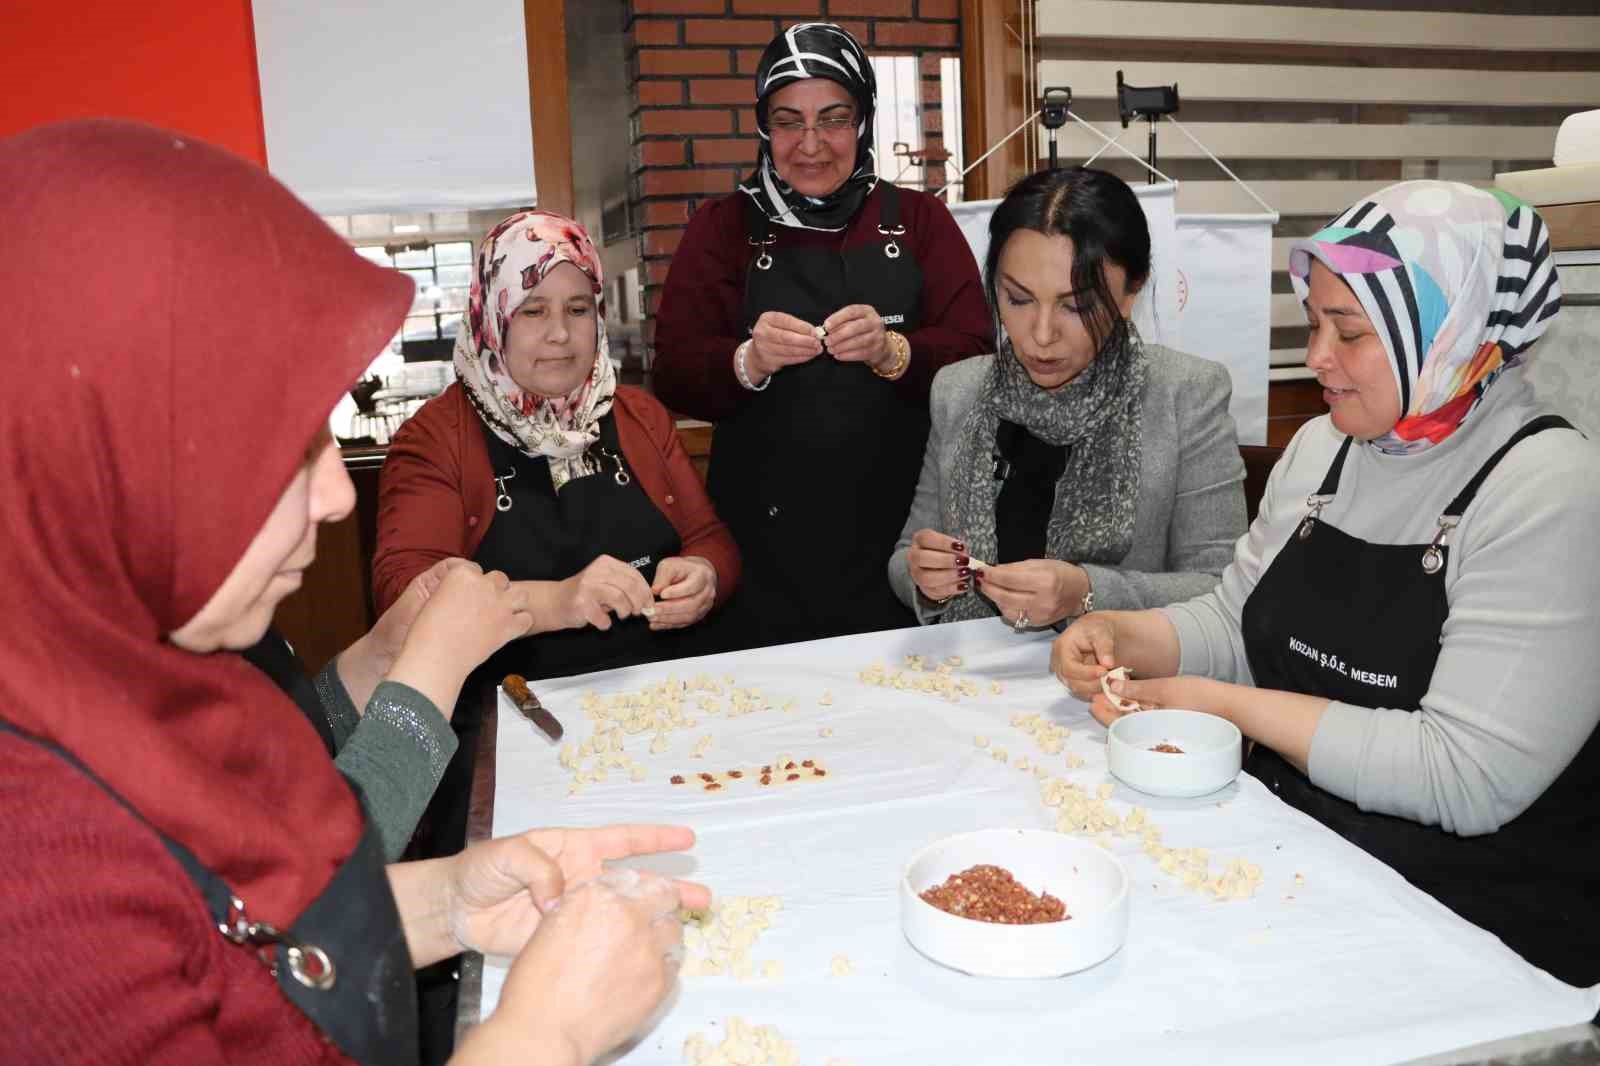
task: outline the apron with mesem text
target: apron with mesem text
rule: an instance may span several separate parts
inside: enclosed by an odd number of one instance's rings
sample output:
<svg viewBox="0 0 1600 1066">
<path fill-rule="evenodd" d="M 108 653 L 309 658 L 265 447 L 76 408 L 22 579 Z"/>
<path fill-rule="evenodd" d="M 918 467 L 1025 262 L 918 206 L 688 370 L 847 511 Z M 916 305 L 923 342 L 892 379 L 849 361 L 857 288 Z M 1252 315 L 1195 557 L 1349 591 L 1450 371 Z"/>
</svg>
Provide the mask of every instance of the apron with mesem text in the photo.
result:
<svg viewBox="0 0 1600 1066">
<path fill-rule="evenodd" d="M 837 362 L 825 352 L 809 362 L 781 370 L 734 415 L 716 424 L 707 485 L 718 514 L 729 527 L 743 556 L 743 584 L 731 603 L 726 628 L 736 631 L 732 646 L 754 646 L 915 625 L 914 616 L 895 598 L 887 580 L 887 563 L 904 524 L 919 475 L 930 424 L 926 401 L 907 396 L 895 383 L 878 377 L 865 364 Z M 747 203 L 748 240 L 756 248 L 744 285 L 745 327 L 751 331 L 763 312 L 780 311 L 817 325 L 845 306 L 865 303 L 878 311 L 886 329 L 909 335 L 921 324 L 922 270 L 907 244 L 896 187 L 883 181 L 849 228 L 875 225 L 879 239 L 842 251 L 836 246 L 783 246 L 765 215 Z"/>
<path fill-rule="evenodd" d="M 1429 544 L 1389 545 L 1362 541 L 1320 520 L 1320 511 L 1335 495 L 1352 439 L 1342 445 L 1316 494 L 1309 498 L 1307 516 L 1263 575 L 1242 610 L 1243 635 L 1255 686 L 1322 697 L 1353 705 L 1417 713 L 1429 688 L 1450 606 L 1443 581 L 1450 548 L 1445 542 L 1490 472 L 1513 446 L 1529 435 L 1569 424 L 1548 415 L 1525 426 L 1488 460 L 1439 518 L 1439 535 Z M 1255 743 L 1244 767 L 1281 798 L 1384 862 L 1463 917 L 1497 935 L 1526 959 L 1573 984 L 1600 983 L 1600 801 L 1600 743 L 1592 734 L 1571 764 L 1524 813 L 1492 834 L 1465 837 L 1394 816 L 1369 812 L 1318 787 L 1274 751 Z M 1496 709 L 1507 716 L 1519 713 L 1514 705 Z"/>
</svg>

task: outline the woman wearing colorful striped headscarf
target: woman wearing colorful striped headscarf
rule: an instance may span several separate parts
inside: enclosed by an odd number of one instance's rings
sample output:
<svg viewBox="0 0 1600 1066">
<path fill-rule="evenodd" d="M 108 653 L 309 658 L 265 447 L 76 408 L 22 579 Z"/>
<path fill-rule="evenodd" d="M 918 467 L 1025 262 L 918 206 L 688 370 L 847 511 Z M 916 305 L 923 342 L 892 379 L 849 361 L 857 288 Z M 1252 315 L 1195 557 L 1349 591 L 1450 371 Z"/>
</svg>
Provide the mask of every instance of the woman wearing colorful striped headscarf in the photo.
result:
<svg viewBox="0 0 1600 1066">
<path fill-rule="evenodd" d="M 1539 406 L 1522 369 L 1561 303 L 1546 227 L 1531 207 L 1504 193 L 1435 180 L 1392 185 L 1355 205 L 1292 250 L 1290 270 L 1311 328 L 1308 356 L 1332 412 L 1303 426 L 1270 477 L 1258 516 L 1215 592 L 1162 610 L 1087 615 L 1057 640 L 1052 667 L 1077 696 L 1090 698 L 1111 666 L 1127 665 L 1142 679 L 1121 684 L 1121 697 L 1145 706 L 1190 707 L 1229 718 L 1255 743 L 1245 767 L 1286 801 L 1325 823 L 1557 978 L 1581 985 L 1600 983 L 1600 927 L 1592 913 L 1600 891 L 1600 853 L 1594 846 L 1600 776 L 1599 570 L 1592 556 L 1600 525 L 1600 448 Z M 1092 709 L 1103 722 L 1122 712 L 1097 694 Z"/>
<path fill-rule="evenodd" d="M 672 261 L 656 322 L 653 387 L 674 410 L 716 422 L 707 488 L 745 556 L 745 584 L 728 615 L 729 644 L 765 644 L 916 624 L 891 591 L 884 573 L 915 489 L 929 427 L 928 397 L 934 373 L 953 361 L 993 349 L 992 327 L 974 256 L 947 208 L 934 196 L 879 180 L 873 134 L 877 87 L 871 62 L 854 37 L 832 24 L 806 23 L 785 29 L 764 51 L 756 75 L 756 118 L 761 137 L 755 169 L 736 191 L 696 212 Z"/>
</svg>

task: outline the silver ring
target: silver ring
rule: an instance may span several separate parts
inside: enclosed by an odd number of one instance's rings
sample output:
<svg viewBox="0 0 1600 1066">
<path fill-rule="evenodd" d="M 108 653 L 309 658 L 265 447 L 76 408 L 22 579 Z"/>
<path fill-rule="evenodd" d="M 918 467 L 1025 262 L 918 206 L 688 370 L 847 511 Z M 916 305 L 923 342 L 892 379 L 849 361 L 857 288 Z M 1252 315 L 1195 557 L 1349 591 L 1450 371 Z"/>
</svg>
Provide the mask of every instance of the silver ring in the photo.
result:
<svg viewBox="0 0 1600 1066">
<path fill-rule="evenodd" d="M 1013 628 L 1015 632 L 1021 633 L 1027 628 L 1029 624 L 1026 610 L 1022 610 L 1013 624 Z"/>
</svg>

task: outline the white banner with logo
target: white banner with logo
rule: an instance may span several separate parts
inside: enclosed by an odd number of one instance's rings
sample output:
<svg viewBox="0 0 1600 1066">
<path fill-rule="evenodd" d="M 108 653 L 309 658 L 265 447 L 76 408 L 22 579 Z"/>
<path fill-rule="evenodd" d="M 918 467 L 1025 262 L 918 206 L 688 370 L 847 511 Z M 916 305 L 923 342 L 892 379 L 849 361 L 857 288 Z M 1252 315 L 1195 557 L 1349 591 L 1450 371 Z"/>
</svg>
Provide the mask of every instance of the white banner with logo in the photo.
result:
<svg viewBox="0 0 1600 1066">
<path fill-rule="evenodd" d="M 1240 445 L 1265 445 L 1271 317 L 1271 238 L 1274 215 L 1177 215 L 1177 332 L 1172 347 L 1221 362 L 1230 369 L 1233 387 L 1231 407 Z"/>
<path fill-rule="evenodd" d="M 1270 337 L 1271 239 L 1274 215 L 1177 215 L 1174 183 L 1134 186 L 1150 228 L 1152 247 L 1152 274 L 1135 307 L 1134 318 L 1146 340 L 1219 361 L 1229 368 L 1233 381 L 1232 411 L 1240 444 L 1265 444 Z M 954 204 L 950 208 L 982 268 L 989 244 L 988 224 L 998 199 Z"/>
</svg>

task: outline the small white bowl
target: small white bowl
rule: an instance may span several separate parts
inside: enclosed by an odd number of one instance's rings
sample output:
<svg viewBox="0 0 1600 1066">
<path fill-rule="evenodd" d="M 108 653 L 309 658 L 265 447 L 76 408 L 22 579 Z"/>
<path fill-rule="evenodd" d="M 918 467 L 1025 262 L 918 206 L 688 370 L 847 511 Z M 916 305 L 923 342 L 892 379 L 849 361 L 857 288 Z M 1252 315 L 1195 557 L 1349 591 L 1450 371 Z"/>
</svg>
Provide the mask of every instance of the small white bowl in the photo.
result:
<svg viewBox="0 0 1600 1066">
<path fill-rule="evenodd" d="M 1130 892 L 1127 874 L 1117 858 L 1095 844 L 1049 830 L 992 829 L 943 838 L 922 849 L 909 861 L 901 880 L 901 919 L 906 938 L 917 950 L 937 963 L 977 976 L 1013 978 L 1049 978 L 1084 970 L 1110 958 L 1122 945 L 1126 936 Z M 1064 902 L 1069 920 L 1027 925 L 989 923 L 951 915 L 922 900 L 919 893 L 942 883 L 950 876 L 982 863 L 1003 867 L 1033 893 L 1048 892 Z"/>
<path fill-rule="evenodd" d="M 1242 735 L 1236 726 L 1222 717 L 1188 710 L 1156 709 L 1127 714 L 1113 721 L 1107 736 L 1107 757 L 1109 770 L 1117 778 L 1138 791 L 1165 797 L 1196 797 L 1214 792 L 1234 781 L 1242 766 Z M 1183 749 L 1181 753 L 1151 751 L 1152 746 L 1166 742 Z"/>
</svg>

